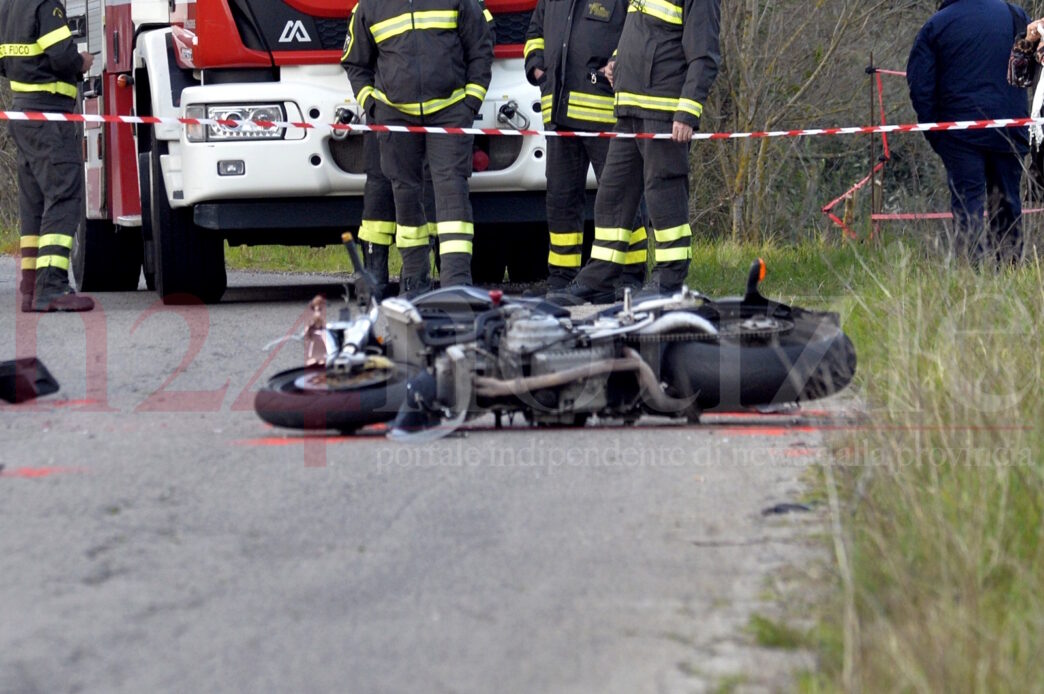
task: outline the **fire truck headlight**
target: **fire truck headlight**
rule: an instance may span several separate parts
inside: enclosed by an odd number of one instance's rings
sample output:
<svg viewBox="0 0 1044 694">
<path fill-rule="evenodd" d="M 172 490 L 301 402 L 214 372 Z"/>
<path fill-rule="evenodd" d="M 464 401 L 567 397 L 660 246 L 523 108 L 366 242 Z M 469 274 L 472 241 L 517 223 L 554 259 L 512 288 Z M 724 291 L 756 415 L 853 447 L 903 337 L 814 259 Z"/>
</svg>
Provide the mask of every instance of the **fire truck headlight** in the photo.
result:
<svg viewBox="0 0 1044 694">
<path fill-rule="evenodd" d="M 238 105 L 210 105 L 206 107 L 207 118 L 219 122 L 206 127 L 205 139 L 210 142 L 223 141 L 259 140 L 283 139 L 286 128 L 274 125 L 286 120 L 284 108 L 280 105 L 240 104 Z M 186 107 L 186 115 L 189 111 L 199 107 Z"/>
<path fill-rule="evenodd" d="M 204 142 L 206 139 L 206 126 L 199 124 L 186 124 L 186 137 L 189 142 Z M 201 105 L 187 106 L 185 110 L 185 119 L 202 119 L 206 118 L 206 107 Z"/>
</svg>

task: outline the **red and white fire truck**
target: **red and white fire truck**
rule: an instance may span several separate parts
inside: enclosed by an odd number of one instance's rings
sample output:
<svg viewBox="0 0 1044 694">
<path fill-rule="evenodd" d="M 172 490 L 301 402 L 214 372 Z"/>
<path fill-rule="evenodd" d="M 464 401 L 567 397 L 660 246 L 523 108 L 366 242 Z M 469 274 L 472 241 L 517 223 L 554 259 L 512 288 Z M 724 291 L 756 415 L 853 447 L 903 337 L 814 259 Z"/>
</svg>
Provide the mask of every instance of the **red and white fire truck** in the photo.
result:
<svg viewBox="0 0 1044 694">
<path fill-rule="evenodd" d="M 339 61 L 354 0 L 68 0 L 68 15 L 79 16 L 86 48 L 97 57 L 84 85 L 84 113 L 236 120 L 240 127 L 106 124 L 85 126 L 86 220 L 74 244 L 74 271 L 84 291 L 136 289 L 142 267 L 147 284 L 168 301 L 190 294 L 210 303 L 221 298 L 226 286 L 224 244 L 324 245 L 338 242 L 340 233 L 360 223 L 364 180 L 361 138 L 324 127 L 358 109 Z M 476 171 L 471 182 L 476 228 L 474 266 L 476 281 L 503 281 L 505 264 L 512 279 L 526 281 L 542 274 L 546 265 L 544 142 L 543 137 L 476 137 Z M 521 128 L 541 126 L 539 92 L 525 80 L 522 58 L 524 36 L 535 0 L 486 0 L 494 16 L 497 44 L 492 79 L 477 127 Z M 316 129 L 268 129 L 252 124 L 256 121 L 310 122 Z"/>
</svg>

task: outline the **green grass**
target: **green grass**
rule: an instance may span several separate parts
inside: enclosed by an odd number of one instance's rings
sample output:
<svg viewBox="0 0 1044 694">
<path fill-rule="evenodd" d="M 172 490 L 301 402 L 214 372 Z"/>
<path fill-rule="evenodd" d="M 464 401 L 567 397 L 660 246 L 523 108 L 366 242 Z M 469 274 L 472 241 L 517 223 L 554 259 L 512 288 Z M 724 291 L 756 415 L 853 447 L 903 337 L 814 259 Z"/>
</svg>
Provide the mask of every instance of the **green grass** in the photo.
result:
<svg viewBox="0 0 1044 694">
<path fill-rule="evenodd" d="M 807 634 L 783 623 L 766 617 L 762 615 L 754 614 L 749 620 L 746 630 L 753 638 L 757 645 L 767 648 L 790 650 L 802 648 L 808 644 L 809 639 Z"/>
<path fill-rule="evenodd" d="M 835 443 L 835 463 L 822 482 L 840 501 L 839 532 L 830 547 L 837 557 L 838 581 L 824 611 L 821 632 L 832 637 L 820 650 L 821 673 L 800 684 L 805 691 L 1039 691 L 1044 680 L 1044 605 L 1044 543 L 1040 542 L 1044 518 L 1044 370 L 1042 317 L 1044 313 L 1044 266 L 1036 259 L 1017 270 L 979 273 L 963 265 L 943 266 L 916 248 L 895 244 L 865 253 L 862 272 L 853 278 L 853 296 L 845 325 L 860 355 L 859 388 L 870 407 L 870 426 Z"/>
<path fill-rule="evenodd" d="M 19 245 L 19 236 L 17 230 L 13 227 L 4 227 L 0 226 L 0 255 L 13 255 L 18 251 Z"/>
</svg>

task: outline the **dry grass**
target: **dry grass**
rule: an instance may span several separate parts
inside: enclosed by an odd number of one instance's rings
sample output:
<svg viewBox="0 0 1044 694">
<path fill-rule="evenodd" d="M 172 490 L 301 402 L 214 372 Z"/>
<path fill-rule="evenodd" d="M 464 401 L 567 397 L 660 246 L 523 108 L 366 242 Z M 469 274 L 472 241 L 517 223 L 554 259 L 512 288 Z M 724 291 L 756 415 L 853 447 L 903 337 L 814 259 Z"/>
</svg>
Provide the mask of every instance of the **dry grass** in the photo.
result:
<svg viewBox="0 0 1044 694">
<path fill-rule="evenodd" d="M 803 684 L 806 689 L 927 692 L 1040 691 L 1044 680 L 1044 613 L 1042 524 L 1044 520 L 1044 370 L 1042 317 L 1044 313 L 1044 264 L 1036 258 L 1018 270 L 979 273 L 966 266 L 944 266 L 898 244 L 867 260 L 847 326 L 860 353 L 862 386 L 872 409 L 872 425 L 839 445 L 834 467 L 824 480 L 836 479 L 841 498 L 838 590 L 825 622 L 845 643 L 841 652 L 824 653 L 822 676 Z"/>
</svg>

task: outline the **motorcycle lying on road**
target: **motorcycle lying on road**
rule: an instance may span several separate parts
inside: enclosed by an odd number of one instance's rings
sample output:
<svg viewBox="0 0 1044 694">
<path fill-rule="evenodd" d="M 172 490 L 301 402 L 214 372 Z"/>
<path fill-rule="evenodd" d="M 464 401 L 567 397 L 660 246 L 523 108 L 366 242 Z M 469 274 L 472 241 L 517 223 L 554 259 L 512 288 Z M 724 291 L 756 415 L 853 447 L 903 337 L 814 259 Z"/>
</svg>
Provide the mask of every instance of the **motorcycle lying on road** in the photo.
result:
<svg viewBox="0 0 1044 694">
<path fill-rule="evenodd" d="M 634 301 L 627 291 L 622 302 L 585 318 L 573 318 L 569 311 L 539 298 L 515 297 L 471 287 L 441 288 L 410 299 L 399 297 L 376 301 L 372 274 L 356 272 L 355 303 L 341 310 L 337 320 L 326 320 L 321 297 L 313 301 L 314 320 L 297 338 L 307 343 L 307 365 L 278 373 L 255 396 L 255 410 L 266 423 L 294 429 L 330 429 L 349 433 L 371 424 L 391 422 L 390 438 L 401 440 L 429 440 L 447 435 L 471 419 L 492 412 L 499 427 L 503 415 L 521 414 L 531 425 L 582 426 L 590 416 L 632 424 L 645 414 L 697 421 L 705 410 L 733 411 L 814 400 L 842 391 L 853 378 L 857 358 L 836 313 L 814 311 L 769 300 L 757 288 L 767 269 L 759 258 L 751 267 L 744 296 L 714 300 L 686 288 L 675 294 Z M 355 268 L 363 267 L 350 233 L 344 242 Z"/>
</svg>

